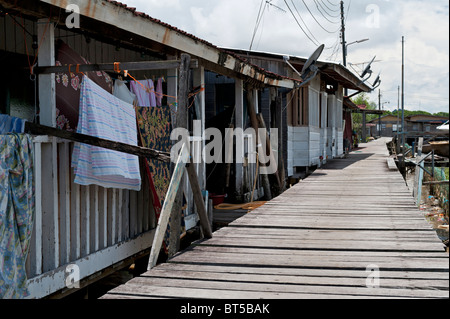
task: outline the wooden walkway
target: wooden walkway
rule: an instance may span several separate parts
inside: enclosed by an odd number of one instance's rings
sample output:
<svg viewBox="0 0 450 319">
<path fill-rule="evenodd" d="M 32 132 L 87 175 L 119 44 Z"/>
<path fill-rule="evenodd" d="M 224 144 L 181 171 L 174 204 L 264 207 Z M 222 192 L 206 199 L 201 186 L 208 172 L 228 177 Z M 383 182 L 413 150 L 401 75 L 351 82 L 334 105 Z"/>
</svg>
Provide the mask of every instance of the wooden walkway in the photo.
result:
<svg viewBox="0 0 450 319">
<path fill-rule="evenodd" d="M 279 197 L 215 233 L 213 239 L 199 242 L 188 250 L 179 254 L 168 263 L 160 265 L 154 269 L 109 292 L 103 299 L 176 298 L 244 299 L 266 299 L 421 298 L 449 298 L 449 259 L 442 243 L 417 207 L 400 173 L 389 169 L 387 161 L 388 155 L 384 139 L 363 146 L 363 151 L 353 153 L 346 159 L 334 161 Z M 369 287 L 376 284 L 377 268 L 380 276 L 379 287 Z"/>
</svg>

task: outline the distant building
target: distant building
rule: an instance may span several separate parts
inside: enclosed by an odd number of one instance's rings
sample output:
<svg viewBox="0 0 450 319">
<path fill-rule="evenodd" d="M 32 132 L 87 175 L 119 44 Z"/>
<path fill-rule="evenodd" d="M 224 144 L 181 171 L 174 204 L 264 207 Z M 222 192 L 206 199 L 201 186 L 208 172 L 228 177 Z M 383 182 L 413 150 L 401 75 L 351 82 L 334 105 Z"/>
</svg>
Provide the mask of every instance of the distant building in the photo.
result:
<svg viewBox="0 0 450 319">
<path fill-rule="evenodd" d="M 431 134 L 438 133 L 438 129 L 437 128 L 445 123 L 449 120 L 449 118 L 430 115 L 413 115 L 405 118 L 406 130 L 409 136 L 422 136 Z M 386 137 L 394 137 L 397 133 L 401 131 L 401 117 L 399 121 L 397 116 L 391 115 L 381 117 L 381 119 L 374 119 L 368 123 L 373 125 L 370 129 L 371 136 L 380 136 L 380 123 L 381 121 L 381 136 Z"/>
</svg>

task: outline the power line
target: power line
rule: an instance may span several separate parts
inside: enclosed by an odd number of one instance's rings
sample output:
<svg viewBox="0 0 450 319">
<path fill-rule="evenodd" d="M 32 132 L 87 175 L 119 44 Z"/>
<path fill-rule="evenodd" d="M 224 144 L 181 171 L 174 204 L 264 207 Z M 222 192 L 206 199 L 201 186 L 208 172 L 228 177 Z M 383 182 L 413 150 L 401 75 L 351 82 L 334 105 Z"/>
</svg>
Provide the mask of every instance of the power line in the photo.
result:
<svg viewBox="0 0 450 319">
<path fill-rule="evenodd" d="M 335 4 L 331 2 L 328 0 L 327 1 L 330 5 L 338 7 L 339 5 L 340 4 Z"/>
<path fill-rule="evenodd" d="M 320 0 L 321 3 L 329 10 L 333 12 L 339 12 L 339 9 L 334 10 L 329 8 L 323 1 L 324 0 Z"/>
<path fill-rule="evenodd" d="M 317 0 L 314 0 L 315 6 L 316 4 L 317 9 L 326 20 L 333 24 L 337 24 L 340 22 L 332 21 L 321 11 L 323 10 L 325 11 L 322 7 L 322 10 L 321 10 L 319 6 L 320 6 L 320 5 Z M 334 18 L 338 18 L 339 16 L 340 15 L 336 16 L 330 15 L 330 14 L 326 12 L 330 17 Z"/>
<path fill-rule="evenodd" d="M 314 41 L 306 32 L 301 25 L 298 20 L 291 8 L 287 2 L 287 0 L 284 0 L 285 3 L 295 20 L 300 28 L 303 32 L 313 44 L 317 46 L 317 45 L 320 45 Z"/>
<path fill-rule="evenodd" d="M 302 0 L 303 3 L 310 14 L 316 22 L 322 29 L 331 34 L 333 34 L 340 31 L 340 28 L 338 28 L 338 29 L 334 31 L 330 31 L 324 27 L 322 25 L 316 18 L 308 6 L 305 2 L 306 1 Z"/>
<path fill-rule="evenodd" d="M 317 39 L 313 34 L 309 28 L 308 27 L 306 22 L 305 24 L 305 22 L 302 18 L 298 10 L 297 9 L 293 0 L 291 0 L 292 4 L 293 5 L 295 10 L 303 23 L 304 24 L 306 28 L 317 43 L 319 43 L 319 41 Z"/>
<path fill-rule="evenodd" d="M 263 8 L 264 2 L 267 0 L 262 0 L 260 6 L 254 30 L 251 42 L 249 49 L 249 51 L 251 51 L 256 34 L 262 19 L 262 17 L 264 13 L 266 6 L 264 6 L 264 11 Z"/>
</svg>

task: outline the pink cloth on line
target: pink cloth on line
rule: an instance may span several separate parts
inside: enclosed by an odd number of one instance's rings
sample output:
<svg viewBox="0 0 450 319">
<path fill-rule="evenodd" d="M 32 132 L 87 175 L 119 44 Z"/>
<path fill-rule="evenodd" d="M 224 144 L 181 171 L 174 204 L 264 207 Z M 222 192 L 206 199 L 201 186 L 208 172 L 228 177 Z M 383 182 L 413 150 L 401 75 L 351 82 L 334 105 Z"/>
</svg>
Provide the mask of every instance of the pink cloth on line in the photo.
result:
<svg viewBox="0 0 450 319">
<path fill-rule="evenodd" d="M 131 91 L 137 96 L 138 104 L 138 106 L 143 107 L 156 107 L 157 105 L 155 90 L 154 84 L 152 80 L 143 80 L 138 82 L 134 81 L 130 82 Z M 141 86 L 143 85 L 144 87 Z"/>
</svg>

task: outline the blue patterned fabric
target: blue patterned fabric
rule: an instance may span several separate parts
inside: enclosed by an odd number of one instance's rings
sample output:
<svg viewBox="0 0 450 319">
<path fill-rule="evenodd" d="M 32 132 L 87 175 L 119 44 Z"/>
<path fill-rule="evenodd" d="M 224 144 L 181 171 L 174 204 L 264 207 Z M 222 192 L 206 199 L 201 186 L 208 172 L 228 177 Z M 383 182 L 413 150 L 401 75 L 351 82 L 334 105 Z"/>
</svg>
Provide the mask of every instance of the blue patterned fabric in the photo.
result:
<svg viewBox="0 0 450 319">
<path fill-rule="evenodd" d="M 0 114 L 0 134 L 17 133 L 24 133 L 25 125 L 25 120 L 22 120 L 22 119 L 9 116 L 8 115 Z"/>
<path fill-rule="evenodd" d="M 29 248 L 34 221 L 35 207 L 33 172 L 33 144 L 30 135 L 7 134 L 9 135 L 0 135 L 0 299 L 20 299 L 28 296 L 27 279 L 25 265 Z"/>
</svg>

